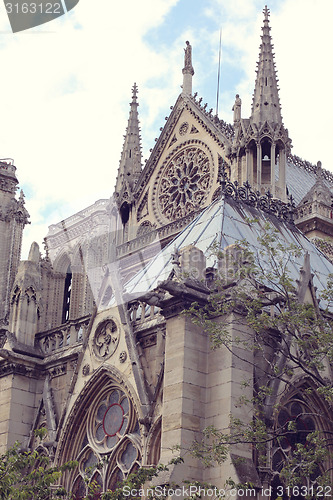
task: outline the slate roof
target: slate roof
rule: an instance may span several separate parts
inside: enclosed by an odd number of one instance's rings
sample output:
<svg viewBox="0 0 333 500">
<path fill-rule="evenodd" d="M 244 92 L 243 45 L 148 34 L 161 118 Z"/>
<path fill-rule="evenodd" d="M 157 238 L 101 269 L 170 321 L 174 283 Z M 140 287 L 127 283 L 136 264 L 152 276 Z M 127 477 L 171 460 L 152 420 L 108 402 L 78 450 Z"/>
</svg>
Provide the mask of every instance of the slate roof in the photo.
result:
<svg viewBox="0 0 333 500">
<path fill-rule="evenodd" d="M 317 179 L 316 168 L 315 166 L 294 156 L 290 156 L 288 159 L 286 171 L 286 182 L 289 194 L 291 193 L 297 206 L 314 185 Z M 325 185 L 328 187 L 333 195 L 333 177 L 332 173 L 323 169 L 322 174 Z"/>
</svg>

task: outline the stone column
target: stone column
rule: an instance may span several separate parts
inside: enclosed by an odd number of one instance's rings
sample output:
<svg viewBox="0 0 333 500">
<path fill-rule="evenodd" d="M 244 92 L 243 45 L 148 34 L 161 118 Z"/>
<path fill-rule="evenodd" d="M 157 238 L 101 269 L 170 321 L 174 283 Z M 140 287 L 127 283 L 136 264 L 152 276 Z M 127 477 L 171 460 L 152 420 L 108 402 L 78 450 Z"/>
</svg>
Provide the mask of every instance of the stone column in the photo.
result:
<svg viewBox="0 0 333 500">
<path fill-rule="evenodd" d="M 175 468 L 170 479 L 176 482 L 180 482 L 184 479 L 203 479 L 202 465 L 190 455 L 189 451 L 194 441 L 200 437 L 200 431 L 203 427 L 206 391 L 207 355 L 207 337 L 201 330 L 192 323 L 189 317 L 177 314 L 167 315 L 166 320 L 165 366 L 163 397 L 163 409 L 162 424 L 161 463 L 167 463 L 176 456 L 172 452 L 172 447 L 179 446 L 181 455 L 186 457 L 185 464 Z M 173 311 L 177 310 L 174 303 Z"/>
<path fill-rule="evenodd" d="M 271 186 L 272 194 L 275 198 L 276 195 L 275 188 L 275 150 L 276 148 L 275 143 L 272 143 L 271 146 Z"/>
<path fill-rule="evenodd" d="M 251 154 L 252 152 L 250 148 L 247 148 L 246 151 L 246 179 L 251 185 L 252 187 L 253 183 L 253 155 Z"/>
<path fill-rule="evenodd" d="M 279 160 L 279 179 L 278 183 L 280 190 L 281 188 L 281 193 L 280 198 L 281 196 L 282 201 L 286 201 L 286 153 L 285 149 L 281 149 L 280 151 Z"/>
<path fill-rule="evenodd" d="M 260 142 L 258 145 L 257 143 L 257 183 L 259 191 L 261 191 L 261 183 L 262 161 L 262 150 Z"/>
</svg>

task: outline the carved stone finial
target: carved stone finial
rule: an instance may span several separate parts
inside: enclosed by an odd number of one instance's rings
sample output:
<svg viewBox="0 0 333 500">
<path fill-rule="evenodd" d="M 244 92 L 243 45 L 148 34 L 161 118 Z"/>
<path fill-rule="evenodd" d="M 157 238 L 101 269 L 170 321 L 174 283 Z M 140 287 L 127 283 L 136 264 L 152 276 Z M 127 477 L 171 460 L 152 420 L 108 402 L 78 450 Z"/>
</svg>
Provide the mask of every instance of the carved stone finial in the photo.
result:
<svg viewBox="0 0 333 500">
<path fill-rule="evenodd" d="M 133 94 L 132 92 L 132 101 L 135 102 L 136 102 L 137 98 L 138 88 L 135 82 L 132 89 Z"/>
<path fill-rule="evenodd" d="M 141 152 L 141 140 L 139 122 L 138 108 L 139 104 L 137 100 L 138 90 L 137 84 L 135 82 L 132 88 L 132 100 L 130 104 L 130 110 L 127 128 L 124 137 L 124 142 L 116 181 L 115 192 L 117 196 L 117 203 L 119 208 L 125 200 L 126 202 L 126 192 L 131 197 L 138 179 L 141 174 L 142 168 L 141 163 L 142 159 Z"/>
<path fill-rule="evenodd" d="M 265 8 L 263 9 L 264 17 L 265 15 L 264 20 L 265 22 L 269 22 L 270 11 L 271 10 L 267 8 L 267 5 L 265 5 Z"/>
<path fill-rule="evenodd" d="M 321 178 L 322 176 L 322 165 L 321 161 L 318 161 L 317 163 L 317 167 L 316 171 L 317 179 Z"/>
</svg>

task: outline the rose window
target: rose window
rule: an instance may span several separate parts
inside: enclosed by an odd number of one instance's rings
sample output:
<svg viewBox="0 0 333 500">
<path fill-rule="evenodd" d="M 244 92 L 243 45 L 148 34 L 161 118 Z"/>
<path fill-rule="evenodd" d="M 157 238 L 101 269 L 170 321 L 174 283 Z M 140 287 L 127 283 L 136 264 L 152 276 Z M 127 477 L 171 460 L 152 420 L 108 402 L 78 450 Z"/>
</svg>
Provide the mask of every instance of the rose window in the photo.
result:
<svg viewBox="0 0 333 500">
<path fill-rule="evenodd" d="M 166 166 L 162 174 L 158 189 L 158 198 L 160 209 L 163 215 L 170 220 L 176 220 L 198 209 L 202 203 L 207 198 L 212 178 L 212 171 L 210 161 L 208 156 L 203 150 L 198 147 L 188 147 L 177 154 Z"/>
</svg>

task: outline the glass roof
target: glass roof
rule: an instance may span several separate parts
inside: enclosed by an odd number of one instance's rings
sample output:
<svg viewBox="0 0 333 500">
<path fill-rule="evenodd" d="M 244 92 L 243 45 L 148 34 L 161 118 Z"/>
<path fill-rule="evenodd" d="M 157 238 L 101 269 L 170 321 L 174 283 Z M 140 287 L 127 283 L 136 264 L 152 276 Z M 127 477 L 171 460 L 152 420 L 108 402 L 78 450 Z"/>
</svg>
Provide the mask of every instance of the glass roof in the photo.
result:
<svg viewBox="0 0 333 500">
<path fill-rule="evenodd" d="M 296 227 L 278 219 L 273 215 L 264 212 L 238 201 L 223 197 L 213 203 L 205 209 L 172 241 L 163 249 L 140 271 L 125 285 L 126 292 L 138 296 L 156 288 L 159 283 L 167 279 L 172 275 L 174 266 L 172 257 L 176 250 L 180 250 L 189 245 L 197 246 L 205 255 L 207 267 L 216 267 L 216 258 L 212 253 L 213 246 L 217 244 L 221 251 L 229 246 L 244 240 L 248 242 L 249 248 L 259 258 L 258 254 L 260 249 L 258 238 L 262 233 L 264 226 L 267 222 L 278 231 L 279 241 L 286 247 L 294 243 L 301 249 L 301 256 L 289 259 L 288 266 L 288 271 L 295 282 L 300 278 L 300 270 L 304 263 L 305 253 L 309 253 L 314 286 L 318 288 L 318 295 L 325 289 L 328 275 L 333 272 L 333 266 L 320 250 L 315 247 Z M 262 262 L 263 265 L 268 265 L 268 262 Z M 322 301 L 320 306 L 326 306 Z M 266 259 L 260 256 L 263 261 Z"/>
</svg>

